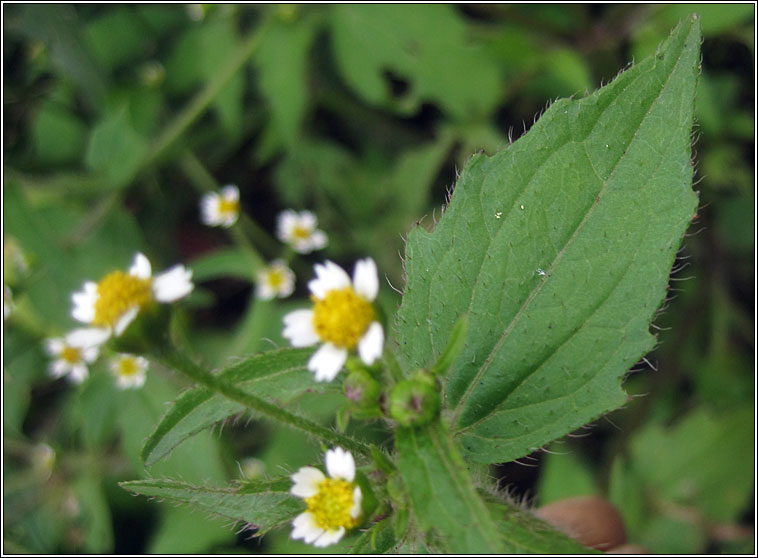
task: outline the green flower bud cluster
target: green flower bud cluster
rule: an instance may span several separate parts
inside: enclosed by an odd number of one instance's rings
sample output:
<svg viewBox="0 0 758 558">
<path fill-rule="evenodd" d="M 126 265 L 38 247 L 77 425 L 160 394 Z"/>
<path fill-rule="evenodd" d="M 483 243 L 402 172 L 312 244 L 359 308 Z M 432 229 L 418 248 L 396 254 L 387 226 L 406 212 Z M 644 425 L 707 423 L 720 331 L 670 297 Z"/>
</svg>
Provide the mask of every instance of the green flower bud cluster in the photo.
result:
<svg viewBox="0 0 758 558">
<path fill-rule="evenodd" d="M 397 381 L 386 394 L 383 390 L 381 382 L 377 380 L 378 366 L 367 367 L 357 359 L 349 359 L 346 366 L 350 372 L 344 384 L 344 392 L 351 405 L 339 417 L 338 423 L 346 426 L 349 416 L 365 419 L 387 417 L 395 421 L 402 427 L 408 428 L 419 427 L 432 421 L 438 416 L 441 406 L 441 390 L 438 377 L 445 374 L 462 352 L 466 336 L 468 319 L 464 316 L 457 321 L 452 330 L 447 345 L 439 358 L 430 368 L 416 370 L 408 378 Z"/>
<path fill-rule="evenodd" d="M 424 425 L 431 421 L 438 415 L 441 404 L 440 390 L 436 378 L 424 370 L 417 370 L 407 379 L 397 383 L 391 391 L 389 399 L 389 415 L 403 427 L 415 427 Z"/>
</svg>

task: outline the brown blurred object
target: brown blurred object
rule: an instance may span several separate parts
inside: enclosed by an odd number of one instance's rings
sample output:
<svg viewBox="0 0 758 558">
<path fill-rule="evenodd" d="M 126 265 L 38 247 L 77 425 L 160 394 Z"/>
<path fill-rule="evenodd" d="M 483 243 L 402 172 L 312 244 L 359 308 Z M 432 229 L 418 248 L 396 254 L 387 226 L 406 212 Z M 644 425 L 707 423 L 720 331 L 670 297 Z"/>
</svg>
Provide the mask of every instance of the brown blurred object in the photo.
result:
<svg viewBox="0 0 758 558">
<path fill-rule="evenodd" d="M 606 551 L 607 554 L 652 554 L 646 547 L 636 544 L 622 544 L 622 545 L 612 548 Z"/>
<path fill-rule="evenodd" d="M 562 531 L 582 544 L 591 548 L 605 551 L 626 543 L 626 536 L 622 518 L 614 506 L 605 499 L 595 496 L 583 496 L 557 501 L 537 509 L 535 515 Z"/>
</svg>

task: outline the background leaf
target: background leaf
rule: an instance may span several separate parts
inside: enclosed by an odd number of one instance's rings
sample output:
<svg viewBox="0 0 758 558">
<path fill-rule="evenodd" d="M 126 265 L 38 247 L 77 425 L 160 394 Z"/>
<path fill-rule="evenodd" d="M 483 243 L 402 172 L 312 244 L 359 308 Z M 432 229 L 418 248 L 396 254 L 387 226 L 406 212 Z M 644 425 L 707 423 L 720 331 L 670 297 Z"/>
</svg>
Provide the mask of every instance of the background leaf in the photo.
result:
<svg viewBox="0 0 758 558">
<path fill-rule="evenodd" d="M 397 339 L 406 370 L 429 366 L 439 356 L 458 317 L 467 312 L 472 324 L 463 354 L 450 371 L 445 393 L 453 427 L 467 457 L 480 462 L 507 461 L 522 456 L 625 402 L 618 378 L 655 344 L 647 326 L 664 295 L 668 274 L 685 230 L 695 212 L 696 197 L 691 189 L 690 138 L 700 39 L 698 19 L 692 18 L 680 25 L 656 55 L 621 74 L 612 84 L 579 101 L 562 100 L 552 105 L 526 136 L 492 158 L 474 156 L 463 172 L 446 213 L 432 234 L 418 227 L 410 235 L 406 250 L 407 285 L 396 324 Z"/>
<path fill-rule="evenodd" d="M 459 119 L 484 116 L 492 109 L 502 93 L 499 87 L 499 70 L 482 47 L 467 40 L 467 28 L 455 14 L 455 8 L 450 5 L 355 5 L 344 4 L 331 6 L 335 58 L 346 80 L 363 98 L 372 103 L 391 107 L 402 112 L 412 112 L 422 102 L 431 100 L 440 104 L 455 118 Z M 399 81 L 401 90 L 393 93 L 393 80 Z M 476 80 L 466 80 L 464 75 L 476 75 Z"/>
</svg>

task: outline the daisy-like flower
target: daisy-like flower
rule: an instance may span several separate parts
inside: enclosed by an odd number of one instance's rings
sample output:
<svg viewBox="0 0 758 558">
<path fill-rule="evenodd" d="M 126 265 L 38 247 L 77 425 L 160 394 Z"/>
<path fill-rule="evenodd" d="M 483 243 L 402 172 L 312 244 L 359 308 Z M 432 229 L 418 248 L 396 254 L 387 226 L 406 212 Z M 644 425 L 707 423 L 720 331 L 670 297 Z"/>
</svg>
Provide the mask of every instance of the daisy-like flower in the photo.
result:
<svg viewBox="0 0 758 558">
<path fill-rule="evenodd" d="M 357 526 L 360 522 L 362 513 L 362 493 L 360 487 L 353 482 L 355 477 L 355 465 L 353 457 L 350 453 L 338 447 L 327 451 L 325 457 L 326 467 L 329 477 L 325 476 L 319 469 L 312 467 L 302 467 L 291 477 L 294 483 L 290 491 L 294 495 L 304 499 L 308 509 L 296 517 L 293 522 L 294 528 L 290 538 L 300 539 L 317 547 L 324 547 L 337 542 L 342 538 L 346 531 Z"/>
<path fill-rule="evenodd" d="M 132 266 L 127 273 L 117 270 L 110 273 L 97 283 L 89 281 L 85 283 L 82 291 L 73 294 L 72 298 L 74 305 L 72 315 L 76 319 L 115 336 L 120 336 L 142 309 L 155 302 L 170 303 L 187 296 L 194 288 L 191 281 L 192 271 L 181 265 L 177 265 L 162 273 L 153 277 L 150 262 L 143 254 L 137 252 Z"/>
<path fill-rule="evenodd" d="M 121 389 L 139 388 L 145 383 L 146 377 L 146 372 L 149 364 L 147 359 L 143 357 L 129 354 L 119 354 L 110 361 L 110 370 L 115 377 L 117 386 Z"/>
<path fill-rule="evenodd" d="M 230 227 L 238 221 L 240 209 L 239 196 L 239 189 L 234 185 L 226 185 L 221 189 L 220 193 L 209 193 L 204 195 L 200 200 L 201 219 L 203 223 L 209 226 L 221 226 L 226 228 Z"/>
<path fill-rule="evenodd" d="M 281 260 L 275 260 L 267 267 L 259 271 L 256 275 L 256 281 L 257 285 L 256 292 L 257 297 L 266 300 L 270 300 L 276 297 L 285 298 L 293 293 L 295 281 L 295 276 L 292 270 Z"/>
<path fill-rule="evenodd" d="M 306 254 L 319 249 L 324 248 L 327 244 L 327 237 L 325 233 L 317 228 L 317 220 L 315 215 L 309 211 L 301 211 L 299 214 L 292 210 L 285 210 L 279 215 L 277 225 L 277 236 L 279 240 L 292 246 L 295 251 L 302 254 Z"/>
<path fill-rule="evenodd" d="M 83 328 L 71 331 L 64 338 L 51 338 L 46 340 L 45 347 L 48 354 L 56 358 L 49 364 L 49 372 L 52 377 L 57 378 L 65 376 L 74 383 L 81 383 L 89 376 L 88 365 L 97 359 L 100 344 L 108 338 L 107 334 L 101 330 L 95 330 Z"/>
<path fill-rule="evenodd" d="M 381 324 L 376 320 L 371 302 L 375 299 L 378 291 L 378 278 L 375 262 L 370 258 L 356 262 L 352 281 L 342 268 L 330 261 L 315 266 L 316 278 L 310 281 L 308 285 L 314 305 L 313 309 L 293 311 L 284 316 L 284 336 L 296 347 L 306 347 L 322 342 L 322 346 L 313 354 L 308 363 L 308 369 L 315 373 L 315 381 L 331 381 L 339 372 L 347 360 L 349 350 L 356 348 L 361 360 L 369 366 L 383 353 L 384 333 Z"/>
</svg>

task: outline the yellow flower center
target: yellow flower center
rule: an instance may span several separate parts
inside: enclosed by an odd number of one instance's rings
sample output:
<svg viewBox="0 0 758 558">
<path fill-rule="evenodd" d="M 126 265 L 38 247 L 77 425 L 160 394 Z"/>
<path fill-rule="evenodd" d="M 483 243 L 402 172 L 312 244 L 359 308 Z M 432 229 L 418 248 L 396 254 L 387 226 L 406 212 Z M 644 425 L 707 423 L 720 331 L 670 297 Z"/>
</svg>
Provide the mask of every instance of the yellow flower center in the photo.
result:
<svg viewBox="0 0 758 558">
<path fill-rule="evenodd" d="M 119 363 L 119 371 L 120 375 L 125 376 L 133 376 L 139 372 L 139 367 L 135 359 L 131 357 L 122 357 Z"/>
<path fill-rule="evenodd" d="M 95 303 L 95 316 L 92 324 L 103 327 L 113 327 L 116 323 L 126 312 L 135 307 L 142 308 L 152 300 L 151 279 L 141 279 L 119 270 L 111 273 L 101 280 L 97 287 L 98 298 Z"/>
<path fill-rule="evenodd" d="M 219 202 L 219 206 L 218 209 L 219 213 L 224 214 L 232 213 L 234 214 L 238 213 L 239 209 L 239 200 L 232 200 L 221 198 Z"/>
<path fill-rule="evenodd" d="M 283 285 L 284 279 L 284 275 L 282 271 L 277 269 L 269 269 L 267 276 L 267 280 L 270 287 L 277 289 Z"/>
<path fill-rule="evenodd" d="M 341 527 L 349 529 L 358 525 L 360 515 L 355 518 L 351 517 L 350 512 L 354 505 L 353 494 L 354 488 L 352 483 L 341 479 L 326 478 L 319 483 L 317 493 L 305 500 L 309 511 L 313 515 L 316 525 L 325 530 L 331 530 Z"/>
<path fill-rule="evenodd" d="M 292 235 L 297 239 L 303 240 L 309 238 L 312 232 L 307 228 L 297 225 L 292 228 Z"/>
<path fill-rule="evenodd" d="M 358 294 L 350 286 L 342 289 L 329 291 L 323 299 L 313 298 L 315 304 L 313 316 L 313 326 L 320 339 L 329 342 L 338 347 L 349 349 L 356 346 L 374 318 L 374 312 L 371 304 Z"/>
<path fill-rule="evenodd" d="M 82 360 L 81 353 L 80 349 L 75 347 L 65 346 L 62 351 L 60 357 L 68 363 L 73 364 L 80 362 Z"/>
</svg>

